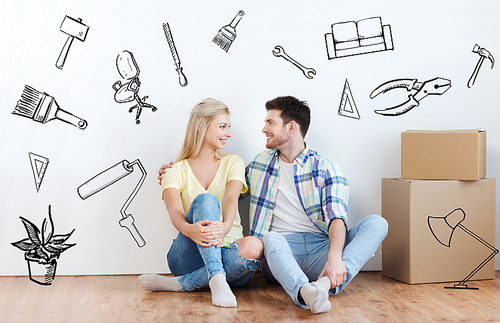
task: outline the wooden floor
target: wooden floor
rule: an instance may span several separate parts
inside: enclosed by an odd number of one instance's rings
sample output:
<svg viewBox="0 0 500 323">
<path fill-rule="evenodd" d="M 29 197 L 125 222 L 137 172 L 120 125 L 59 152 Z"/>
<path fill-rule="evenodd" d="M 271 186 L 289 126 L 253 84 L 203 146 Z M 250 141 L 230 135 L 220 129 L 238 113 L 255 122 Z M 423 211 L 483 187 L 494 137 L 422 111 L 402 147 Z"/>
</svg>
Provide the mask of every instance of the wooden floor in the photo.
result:
<svg viewBox="0 0 500 323">
<path fill-rule="evenodd" d="M 220 308 L 212 305 L 209 289 L 189 293 L 177 292 L 145 292 L 140 288 L 136 276 L 57 276 L 51 286 L 41 286 L 32 282 L 26 277 L 0 277 L 0 322 L 197 322 L 292 322 L 296 321 L 331 322 L 500 322 L 500 272 L 496 271 L 496 280 L 470 282 L 469 286 L 479 287 L 479 290 L 452 290 L 442 288 L 451 284 L 408 285 L 383 277 L 380 272 L 361 272 L 342 293 L 329 297 L 333 308 L 326 314 L 312 315 L 309 310 L 296 307 L 280 285 L 267 283 L 259 272 L 255 275 L 254 282 L 243 288 L 233 289 L 238 301 L 238 308 Z"/>
</svg>

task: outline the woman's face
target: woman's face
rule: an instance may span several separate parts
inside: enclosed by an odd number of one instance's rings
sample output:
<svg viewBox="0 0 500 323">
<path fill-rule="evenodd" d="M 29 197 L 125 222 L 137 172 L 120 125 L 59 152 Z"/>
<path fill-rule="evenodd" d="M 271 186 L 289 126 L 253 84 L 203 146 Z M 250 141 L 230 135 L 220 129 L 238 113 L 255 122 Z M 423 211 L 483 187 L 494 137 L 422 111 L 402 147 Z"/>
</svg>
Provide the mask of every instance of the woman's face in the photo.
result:
<svg viewBox="0 0 500 323">
<path fill-rule="evenodd" d="M 228 138 L 232 136 L 230 129 L 230 118 L 229 114 L 220 114 L 216 115 L 208 127 L 204 139 L 204 144 L 213 149 L 222 149 L 224 148 Z"/>
</svg>

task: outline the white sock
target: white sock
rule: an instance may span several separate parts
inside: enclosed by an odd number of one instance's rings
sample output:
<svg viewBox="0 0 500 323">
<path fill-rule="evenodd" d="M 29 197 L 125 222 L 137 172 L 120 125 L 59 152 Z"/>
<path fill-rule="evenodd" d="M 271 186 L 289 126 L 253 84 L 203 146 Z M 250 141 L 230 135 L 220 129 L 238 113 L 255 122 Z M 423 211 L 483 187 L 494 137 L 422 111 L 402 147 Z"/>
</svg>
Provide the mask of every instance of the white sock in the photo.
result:
<svg viewBox="0 0 500 323">
<path fill-rule="evenodd" d="M 328 291 L 331 289 L 331 284 L 330 280 L 328 276 L 323 276 L 323 277 L 319 279 L 315 282 L 311 283 L 312 285 L 316 287 L 320 287 Z"/>
<path fill-rule="evenodd" d="M 301 287 L 299 293 L 301 297 L 302 297 L 304 301 L 309 307 L 312 313 L 315 314 L 323 313 L 329 311 L 331 307 L 331 303 L 330 303 L 328 298 L 329 296 L 327 291 L 323 288 L 318 286 L 316 287 L 310 284 L 306 284 Z"/>
<path fill-rule="evenodd" d="M 163 276 L 156 274 L 145 274 L 138 277 L 140 285 L 144 290 L 151 291 L 182 291 L 179 285 L 178 280 L 179 282 L 179 277 L 169 277 Z"/>
<path fill-rule="evenodd" d="M 235 297 L 226 281 L 226 277 L 223 273 L 219 273 L 212 276 L 209 281 L 209 285 L 212 295 L 212 301 L 213 305 L 223 307 L 236 307 L 237 305 L 236 297 Z"/>
</svg>

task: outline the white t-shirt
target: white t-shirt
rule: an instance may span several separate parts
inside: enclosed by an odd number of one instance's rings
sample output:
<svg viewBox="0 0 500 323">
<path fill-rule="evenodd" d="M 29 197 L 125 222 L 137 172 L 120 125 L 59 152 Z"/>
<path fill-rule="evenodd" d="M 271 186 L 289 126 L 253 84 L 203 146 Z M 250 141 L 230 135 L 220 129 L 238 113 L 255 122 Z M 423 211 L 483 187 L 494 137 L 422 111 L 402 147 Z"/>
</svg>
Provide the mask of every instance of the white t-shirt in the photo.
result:
<svg viewBox="0 0 500 323">
<path fill-rule="evenodd" d="M 314 225 L 314 224 L 307 215 L 304 210 L 299 199 L 294 181 L 294 163 L 285 163 L 280 157 L 279 180 L 279 186 L 276 201 L 276 203 L 270 229 L 272 231 L 276 231 L 282 234 L 289 234 L 303 232 L 322 233 L 320 229 Z"/>
</svg>

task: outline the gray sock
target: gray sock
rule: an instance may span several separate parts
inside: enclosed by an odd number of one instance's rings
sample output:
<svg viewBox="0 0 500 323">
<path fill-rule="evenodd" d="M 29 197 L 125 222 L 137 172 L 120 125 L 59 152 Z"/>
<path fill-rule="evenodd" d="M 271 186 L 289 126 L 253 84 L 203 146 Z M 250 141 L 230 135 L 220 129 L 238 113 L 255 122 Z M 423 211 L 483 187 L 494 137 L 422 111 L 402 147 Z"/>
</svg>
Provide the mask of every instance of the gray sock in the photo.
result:
<svg viewBox="0 0 500 323">
<path fill-rule="evenodd" d="M 299 293 L 302 298 L 313 314 L 317 314 L 327 312 L 331 309 L 331 304 L 329 300 L 329 296 L 327 291 L 321 287 L 314 286 L 310 284 L 306 284 L 301 287 Z"/>
<path fill-rule="evenodd" d="M 141 286 L 144 290 L 151 291 L 182 291 L 179 285 L 178 280 L 179 282 L 179 277 L 169 277 L 163 276 L 156 274 L 145 274 L 139 276 L 139 282 Z"/>
<path fill-rule="evenodd" d="M 237 302 L 235 297 L 226 281 L 226 277 L 224 273 L 220 273 L 212 276 L 209 281 L 209 285 L 212 295 L 212 301 L 213 305 L 223 307 L 237 307 Z"/>
<path fill-rule="evenodd" d="M 315 282 L 312 283 L 313 286 L 321 287 L 326 290 L 329 291 L 331 288 L 331 284 L 330 280 L 328 276 L 323 276 L 323 277 L 319 279 Z"/>
</svg>

